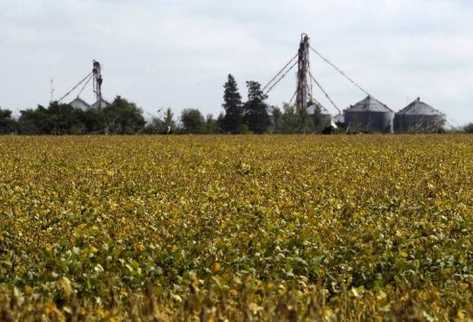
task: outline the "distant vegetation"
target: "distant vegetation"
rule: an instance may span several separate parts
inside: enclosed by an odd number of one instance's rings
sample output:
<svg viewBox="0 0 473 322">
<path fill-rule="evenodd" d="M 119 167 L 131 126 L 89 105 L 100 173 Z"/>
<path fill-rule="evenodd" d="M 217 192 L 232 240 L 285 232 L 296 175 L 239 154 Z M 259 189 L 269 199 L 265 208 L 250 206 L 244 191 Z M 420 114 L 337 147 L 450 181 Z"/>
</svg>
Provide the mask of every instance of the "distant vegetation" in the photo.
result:
<svg viewBox="0 0 473 322">
<path fill-rule="evenodd" d="M 40 105 L 35 108 L 21 110 L 18 118 L 14 118 L 10 110 L 0 109 L 0 134 L 53 135 L 87 134 L 206 134 L 227 133 L 231 134 L 250 133 L 285 133 L 316 132 L 315 117 L 300 116 L 296 111 L 294 107 L 287 105 L 282 109 L 275 107 L 271 107 L 265 102 L 266 98 L 259 83 L 253 81 L 247 82 L 248 96 L 246 101 L 242 100 L 236 80 L 232 75 L 228 75 L 228 79 L 224 86 L 223 105 L 223 112 L 216 118 L 212 115 L 204 116 L 200 110 L 195 108 L 185 108 L 177 118 L 171 108 L 166 109 L 162 116 L 154 116 L 149 120 L 145 120 L 142 110 L 134 103 L 122 97 L 118 96 L 109 106 L 101 108 L 92 107 L 84 110 L 65 104 L 54 102 L 46 107 Z"/>
<path fill-rule="evenodd" d="M 84 134 L 215 134 L 280 133 L 284 134 L 297 133 L 326 133 L 335 130 L 324 124 L 320 109 L 316 107 L 311 112 L 301 113 L 293 106 L 285 103 L 282 108 L 270 106 L 266 103 L 267 96 L 263 92 L 261 86 L 258 82 L 250 81 L 246 83 L 248 90 L 248 97 L 244 102 L 235 79 L 230 73 L 224 86 L 223 105 L 223 111 L 216 118 L 211 114 L 204 116 L 200 110 L 195 108 L 186 108 L 176 117 L 171 108 L 167 108 L 162 115 L 153 117 L 147 121 L 143 115 L 143 110 L 134 103 L 124 98 L 119 96 L 108 106 L 101 108 L 92 107 L 85 110 L 74 107 L 68 104 L 53 102 L 47 108 L 40 105 L 36 108 L 21 110 L 18 118 L 14 118 L 10 110 L 0 109 L 0 134 L 53 135 Z M 473 133 L 473 123 L 462 128 L 456 129 L 452 132 L 462 132 Z M 342 130 L 344 125 L 338 124 Z"/>
<path fill-rule="evenodd" d="M 467 133 L 473 133 L 473 123 L 470 123 L 464 127 L 464 131 Z"/>
</svg>

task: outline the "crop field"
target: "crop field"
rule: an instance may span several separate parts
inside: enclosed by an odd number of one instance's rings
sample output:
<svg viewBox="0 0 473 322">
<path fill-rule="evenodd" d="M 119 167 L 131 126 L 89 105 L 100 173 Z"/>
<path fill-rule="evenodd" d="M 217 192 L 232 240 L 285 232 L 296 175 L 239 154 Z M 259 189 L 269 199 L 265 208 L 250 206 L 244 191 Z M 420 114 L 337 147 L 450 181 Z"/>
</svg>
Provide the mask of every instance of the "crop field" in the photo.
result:
<svg viewBox="0 0 473 322">
<path fill-rule="evenodd" d="M 473 315 L 473 135 L 416 136 L 309 136 L 244 136 L 14 137 L 0 137 L 0 320 L 42 321 L 260 321 L 471 321 Z"/>
</svg>

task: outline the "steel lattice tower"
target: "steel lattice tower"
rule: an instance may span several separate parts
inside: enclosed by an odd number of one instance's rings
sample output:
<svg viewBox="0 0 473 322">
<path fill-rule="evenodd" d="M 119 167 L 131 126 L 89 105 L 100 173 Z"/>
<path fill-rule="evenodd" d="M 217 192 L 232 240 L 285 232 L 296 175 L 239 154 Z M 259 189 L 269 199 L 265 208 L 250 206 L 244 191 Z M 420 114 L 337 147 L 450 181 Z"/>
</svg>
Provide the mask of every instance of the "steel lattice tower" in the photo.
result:
<svg viewBox="0 0 473 322">
<path fill-rule="evenodd" d="M 296 101 L 296 105 L 298 112 L 302 112 L 306 110 L 310 96 L 311 96 L 309 84 L 310 76 L 310 37 L 306 34 L 302 34 L 298 54 L 298 63 L 297 82 Z"/>
<path fill-rule="evenodd" d="M 96 100 L 98 104 L 98 107 L 101 108 L 102 102 L 102 87 L 103 79 L 102 75 L 101 64 L 97 61 L 94 60 L 93 63 L 93 72 L 92 70 L 93 76 L 93 88 L 94 92 L 96 95 Z"/>
</svg>

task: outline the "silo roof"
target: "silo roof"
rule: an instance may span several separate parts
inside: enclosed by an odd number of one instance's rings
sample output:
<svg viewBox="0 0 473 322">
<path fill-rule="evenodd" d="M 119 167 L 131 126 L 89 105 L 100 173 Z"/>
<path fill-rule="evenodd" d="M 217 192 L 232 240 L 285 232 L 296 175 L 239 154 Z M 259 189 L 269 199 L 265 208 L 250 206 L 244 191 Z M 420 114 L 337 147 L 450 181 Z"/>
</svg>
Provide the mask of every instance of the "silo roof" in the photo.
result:
<svg viewBox="0 0 473 322">
<path fill-rule="evenodd" d="M 109 102 L 102 98 L 100 102 L 98 101 L 97 101 L 93 104 L 92 105 L 93 108 L 98 108 L 98 107 L 102 108 L 112 105 Z"/>
<path fill-rule="evenodd" d="M 90 105 L 82 99 L 80 97 L 76 97 L 74 100 L 69 103 L 69 105 L 80 104 L 87 107 L 90 107 Z"/>
<path fill-rule="evenodd" d="M 366 98 L 352 106 L 347 109 L 346 111 L 353 112 L 393 112 L 388 106 L 373 97 L 369 96 L 366 97 Z"/>
<path fill-rule="evenodd" d="M 400 111 L 399 110 L 398 114 L 407 115 L 443 115 L 443 113 L 442 113 L 431 106 L 422 101 L 419 98 Z"/>
</svg>

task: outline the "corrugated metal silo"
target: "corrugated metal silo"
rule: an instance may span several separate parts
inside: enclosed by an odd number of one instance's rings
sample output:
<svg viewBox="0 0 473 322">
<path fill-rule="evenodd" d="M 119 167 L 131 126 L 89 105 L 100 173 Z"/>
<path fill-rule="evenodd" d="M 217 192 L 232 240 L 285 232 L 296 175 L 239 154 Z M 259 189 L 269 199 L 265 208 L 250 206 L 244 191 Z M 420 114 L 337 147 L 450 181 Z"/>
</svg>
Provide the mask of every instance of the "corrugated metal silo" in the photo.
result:
<svg viewBox="0 0 473 322">
<path fill-rule="evenodd" d="M 369 95 L 363 100 L 357 103 L 344 111 L 345 124 L 348 132 L 357 133 L 361 132 L 364 133 L 393 133 L 393 124 L 394 112 L 384 104 Z"/>
<path fill-rule="evenodd" d="M 431 106 L 423 102 L 419 98 L 400 111 L 395 115 L 394 124 L 394 129 L 396 133 L 432 133 L 441 131 L 446 123 L 445 115 Z"/>
</svg>

